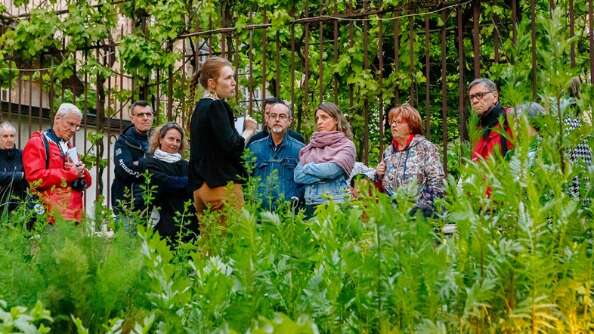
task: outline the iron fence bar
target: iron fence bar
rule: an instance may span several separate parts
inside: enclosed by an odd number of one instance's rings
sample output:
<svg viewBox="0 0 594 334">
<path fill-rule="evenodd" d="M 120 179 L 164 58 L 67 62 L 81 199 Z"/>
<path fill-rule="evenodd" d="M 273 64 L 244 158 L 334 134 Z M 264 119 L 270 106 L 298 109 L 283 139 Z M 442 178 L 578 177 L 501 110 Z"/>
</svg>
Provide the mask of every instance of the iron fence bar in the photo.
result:
<svg viewBox="0 0 594 334">
<path fill-rule="evenodd" d="M 377 73 L 378 79 L 379 93 L 378 100 L 379 110 L 378 114 L 379 118 L 378 126 L 379 132 L 379 158 L 380 160 L 384 149 L 384 98 L 383 94 L 384 84 L 384 61 L 383 38 L 383 22 L 381 19 L 384 14 L 378 14 L 380 19 L 378 22 L 378 69 Z M 381 0 L 379 2 L 379 7 L 382 8 L 383 6 L 383 1 Z"/>
<path fill-rule="evenodd" d="M 334 63 L 337 64 L 338 62 L 338 56 L 339 50 L 338 39 L 339 31 L 338 20 L 333 20 L 333 35 L 334 59 Z M 338 89 L 339 79 L 338 74 L 334 73 L 333 76 L 333 94 L 334 102 L 337 106 L 339 103 L 338 93 Z M 337 15 L 338 11 L 338 0 L 334 0 L 334 15 Z"/>
<path fill-rule="evenodd" d="M 415 40 L 415 33 L 413 28 L 415 25 L 414 17 L 410 15 L 409 20 L 408 32 L 409 62 L 409 72 L 411 83 L 409 90 L 409 95 L 410 94 L 408 99 L 410 103 L 416 107 L 418 107 L 418 103 L 416 95 L 416 84 L 415 67 L 416 65 L 414 48 Z M 414 5 L 411 1 L 409 9 L 409 13 L 413 13 L 415 9 L 414 10 Z"/>
<path fill-rule="evenodd" d="M 396 18 L 393 22 L 394 56 L 394 63 L 393 61 L 394 73 L 397 75 L 399 71 L 400 63 L 400 20 Z M 400 105 L 400 88 L 398 82 L 395 86 L 395 99 L 396 105 Z"/>
<path fill-rule="evenodd" d="M 425 83 L 425 132 L 428 138 L 432 137 L 431 136 L 431 123 L 432 115 L 430 101 L 430 84 L 431 80 L 430 75 L 430 39 L 431 37 L 429 32 L 430 24 L 429 16 L 425 16 L 425 78 L 426 76 Z"/>
<path fill-rule="evenodd" d="M 474 75 L 475 79 L 480 77 L 480 29 L 480 0 L 472 0 L 472 7 L 473 25 L 472 29 L 473 49 L 474 56 L 473 61 Z"/>
<path fill-rule="evenodd" d="M 253 30 L 249 31 L 249 35 L 248 58 L 249 62 L 248 69 L 249 67 L 248 79 L 249 81 L 248 88 L 249 99 L 248 104 L 248 114 L 252 114 L 253 105 L 252 104 L 254 84 L 253 79 L 253 54 L 252 56 L 253 50 Z M 250 21 L 252 20 L 252 16 L 250 13 Z"/>
<path fill-rule="evenodd" d="M 463 10 L 460 6 L 456 8 L 457 20 L 458 52 L 459 80 L 459 97 L 458 101 L 459 117 L 459 129 L 460 133 L 459 136 L 461 141 L 468 140 L 467 119 L 465 97 L 466 90 L 465 85 L 465 68 L 466 68 L 464 44 L 464 31 Z"/>
<path fill-rule="evenodd" d="M 18 108 L 18 114 L 21 115 L 22 111 L 22 95 L 23 85 L 22 80 L 23 82 L 23 74 L 19 70 L 18 75 L 18 87 L 19 85 L 18 94 L 18 105 L 17 110 Z M 18 121 L 18 130 L 19 134 L 18 139 L 18 144 L 19 148 L 23 148 L 21 137 L 22 126 L 22 122 Z"/>
<path fill-rule="evenodd" d="M 304 36 L 303 51 L 304 67 L 304 71 L 302 95 L 302 107 L 303 113 L 308 113 L 309 83 L 310 76 L 309 67 L 309 23 L 304 23 Z M 309 4 L 308 0 L 305 0 L 305 15 L 308 16 L 308 8 Z"/>
<path fill-rule="evenodd" d="M 319 21 L 319 54 L 320 54 L 318 74 L 319 90 L 319 101 L 320 103 L 324 101 L 324 63 L 323 59 L 324 53 L 324 25 L 323 21 Z M 324 7 L 322 4 L 322 8 Z"/>
<path fill-rule="evenodd" d="M 441 37 L 441 80 L 442 87 L 441 85 L 442 115 L 442 124 L 443 154 L 443 166 L 446 176 L 448 172 L 447 146 L 448 146 L 448 121 L 447 117 L 448 112 L 447 93 L 447 55 L 446 34 L 446 30 L 442 28 Z M 449 14 L 443 11 L 442 16 L 442 21 L 447 22 Z"/>
<path fill-rule="evenodd" d="M 263 52 L 261 52 L 262 60 L 261 64 L 262 86 L 262 91 L 261 93 L 263 101 L 266 99 L 267 83 L 267 55 L 268 57 L 267 50 L 267 29 L 262 32 L 262 48 Z M 263 10 L 263 20 L 266 25 L 267 22 L 267 12 L 265 7 Z"/>
<path fill-rule="evenodd" d="M 517 5 L 517 0 L 512 0 L 512 39 L 513 45 L 516 45 L 517 39 L 517 29 L 518 15 L 517 10 L 518 12 Z"/>
<path fill-rule="evenodd" d="M 568 3 L 569 28 L 569 37 L 570 39 L 574 37 L 575 35 L 575 23 L 574 2 L 573 0 L 569 0 Z M 576 57 L 575 42 L 571 40 L 570 47 L 570 64 L 572 68 L 576 66 Z"/>
<path fill-rule="evenodd" d="M 536 80 L 537 80 L 536 76 L 537 72 L 536 49 L 536 7 L 535 0 L 530 0 L 531 24 L 531 66 L 531 79 L 532 99 L 536 101 L 537 93 L 537 85 Z"/>
<path fill-rule="evenodd" d="M 594 86 L 594 30 L 594 7 L 593 0 L 589 0 L 588 12 L 589 20 L 590 43 L 589 54 L 590 52 L 590 84 Z"/>
<path fill-rule="evenodd" d="M 365 164 L 368 164 L 369 152 L 369 100 L 367 96 L 364 96 L 363 103 L 363 150 L 362 159 Z M 364 69 L 366 72 L 369 68 L 369 52 L 368 48 L 369 40 L 369 21 L 363 21 L 363 51 Z M 367 0 L 363 0 L 363 9 L 365 10 L 367 6 Z"/>
<path fill-rule="evenodd" d="M 274 96 L 278 97 L 279 98 L 281 97 L 281 93 L 280 84 L 281 78 L 280 51 L 281 48 L 280 43 L 280 35 L 279 31 L 276 31 L 275 36 L 275 70 L 276 68 L 275 75 L 275 79 Z"/>
</svg>

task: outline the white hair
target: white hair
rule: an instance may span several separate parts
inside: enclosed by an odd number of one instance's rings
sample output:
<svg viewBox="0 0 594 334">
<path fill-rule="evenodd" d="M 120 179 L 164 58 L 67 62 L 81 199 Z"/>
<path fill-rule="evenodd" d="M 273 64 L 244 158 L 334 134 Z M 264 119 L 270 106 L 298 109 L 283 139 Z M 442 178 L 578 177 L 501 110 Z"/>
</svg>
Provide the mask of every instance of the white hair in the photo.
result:
<svg viewBox="0 0 594 334">
<path fill-rule="evenodd" d="M 0 129 L 9 130 L 13 130 L 16 134 L 16 128 L 13 124 L 8 121 L 3 121 L 5 122 L 0 123 Z"/>
<path fill-rule="evenodd" d="M 55 116 L 55 118 L 61 118 L 69 114 L 74 114 L 82 118 L 82 113 L 79 108 L 75 105 L 71 103 L 62 103 L 59 107 L 57 112 Z"/>
</svg>

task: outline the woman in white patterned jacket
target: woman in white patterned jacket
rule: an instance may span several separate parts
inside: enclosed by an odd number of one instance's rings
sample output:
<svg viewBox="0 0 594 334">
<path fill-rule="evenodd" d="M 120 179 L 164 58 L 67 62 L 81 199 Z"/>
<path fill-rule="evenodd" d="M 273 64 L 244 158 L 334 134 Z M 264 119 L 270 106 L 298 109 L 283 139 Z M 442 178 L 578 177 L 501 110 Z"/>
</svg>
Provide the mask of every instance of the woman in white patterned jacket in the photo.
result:
<svg viewBox="0 0 594 334">
<path fill-rule="evenodd" d="M 382 160 L 376 168 L 376 184 L 380 190 L 390 195 L 403 187 L 411 188 L 416 191 L 416 204 L 413 209 L 412 214 L 420 210 L 426 216 L 433 216 L 435 199 L 443 196 L 445 185 L 444 181 L 445 177 L 437 147 L 422 135 L 422 121 L 419 112 L 408 103 L 391 109 L 388 114 L 388 119 L 393 139 L 391 144 L 384 151 Z"/>
</svg>

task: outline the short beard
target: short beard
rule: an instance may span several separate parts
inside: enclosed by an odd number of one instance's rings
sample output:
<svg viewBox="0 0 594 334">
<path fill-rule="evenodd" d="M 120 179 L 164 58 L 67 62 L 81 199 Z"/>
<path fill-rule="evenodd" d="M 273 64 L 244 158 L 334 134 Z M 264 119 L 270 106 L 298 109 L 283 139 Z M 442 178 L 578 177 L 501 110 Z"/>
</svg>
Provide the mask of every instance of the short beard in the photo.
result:
<svg viewBox="0 0 594 334">
<path fill-rule="evenodd" d="M 277 134 L 281 134 L 285 132 L 286 131 L 285 129 L 272 127 L 271 129 L 273 133 Z"/>
</svg>

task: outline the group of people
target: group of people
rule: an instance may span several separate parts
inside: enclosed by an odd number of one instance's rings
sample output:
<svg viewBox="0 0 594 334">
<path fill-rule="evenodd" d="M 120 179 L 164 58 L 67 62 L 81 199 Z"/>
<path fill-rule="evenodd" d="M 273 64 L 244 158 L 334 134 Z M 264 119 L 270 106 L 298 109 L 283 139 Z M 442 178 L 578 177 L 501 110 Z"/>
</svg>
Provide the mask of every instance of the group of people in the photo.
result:
<svg viewBox="0 0 594 334">
<path fill-rule="evenodd" d="M 259 178 L 257 195 L 264 209 L 273 210 L 282 202 L 288 201 L 295 207 L 302 207 L 308 216 L 313 214 L 317 206 L 329 201 L 340 203 L 351 201 L 356 180 L 362 177 L 382 192 L 391 195 L 403 187 L 412 189 L 416 201 L 413 211 L 429 216 L 434 214 L 435 200 L 444 195 L 445 175 L 437 147 L 423 135 L 422 118 L 413 106 L 405 104 L 390 109 L 387 116 L 392 138 L 375 169 L 356 162 L 356 150 L 350 125 L 339 108 L 334 103 L 324 102 L 317 107 L 315 114 L 315 130 L 307 144 L 300 134 L 290 129 L 293 118 L 292 110 L 286 102 L 272 97 L 264 101 L 264 124 L 262 132 L 257 132 L 258 125 L 252 117 L 247 116 L 240 133 L 236 127 L 235 112 L 226 100 L 234 95 L 236 88 L 234 69 L 229 61 L 220 57 L 209 57 L 202 66 L 199 80 L 206 93 L 197 103 L 190 122 L 189 161 L 182 158 L 187 144 L 183 128 L 175 123 L 167 123 L 153 130 L 153 110 L 145 101 L 135 101 L 130 110 L 131 125 L 122 132 L 114 146 L 115 177 L 111 189 L 111 203 L 115 214 L 124 221 L 128 212 L 136 210 L 152 211 L 157 216 L 155 228 L 162 236 L 173 239 L 183 230 L 199 234 L 198 222 L 206 210 L 221 210 L 227 206 L 240 208 L 244 205 L 243 185 L 249 177 Z M 82 217 L 82 192 L 91 185 L 91 175 L 72 150 L 71 139 L 80 127 L 82 114 L 76 106 L 65 102 L 60 106 L 50 129 L 33 133 L 21 153 L 15 146 L 16 129 L 9 122 L 0 123 L 0 190 L 4 205 L 11 209 L 16 204 L 9 199 L 22 196 L 28 185 L 43 203 L 53 223 L 58 215 L 65 219 L 79 222 Z M 469 96 L 472 108 L 479 118 L 480 138 L 473 147 L 472 160 L 486 159 L 494 154 L 507 155 L 513 148 L 513 134 L 508 122 L 509 109 L 501 106 L 496 85 L 489 79 L 479 78 L 469 84 Z M 245 153 L 246 148 L 253 159 L 253 168 L 246 168 Z M 528 117 L 543 115 L 541 109 L 529 107 Z"/>
</svg>

